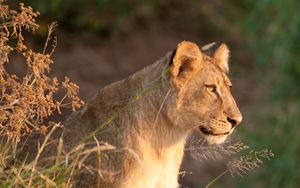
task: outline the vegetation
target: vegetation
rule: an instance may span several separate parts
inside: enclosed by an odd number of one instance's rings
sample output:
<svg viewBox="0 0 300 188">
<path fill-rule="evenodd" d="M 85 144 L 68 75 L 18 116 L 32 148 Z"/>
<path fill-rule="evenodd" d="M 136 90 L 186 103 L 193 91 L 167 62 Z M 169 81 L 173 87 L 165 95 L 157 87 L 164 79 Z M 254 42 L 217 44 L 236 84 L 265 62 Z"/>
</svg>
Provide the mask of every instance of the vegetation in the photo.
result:
<svg viewBox="0 0 300 188">
<path fill-rule="evenodd" d="M 49 31 L 44 48 L 42 52 L 36 52 L 25 45 L 24 32 L 32 32 L 39 28 L 34 19 L 40 14 L 21 3 L 18 11 L 12 10 L 1 0 L 0 9 L 0 15 L 3 21 L 0 26 L 0 35 L 1 39 L 0 47 L 1 51 L 0 62 L 0 87 L 1 91 L 0 112 L 0 183 L 1 187 L 56 187 L 58 186 L 69 187 L 73 184 L 72 179 L 74 177 L 79 166 L 84 166 L 84 159 L 91 153 L 112 148 L 107 145 L 96 142 L 96 146 L 90 150 L 83 149 L 85 144 L 82 144 L 68 153 L 64 153 L 63 141 L 61 138 L 57 143 L 53 143 L 51 139 L 53 132 L 61 126 L 60 123 L 50 122 L 46 124 L 45 120 L 56 112 L 60 114 L 60 109 L 68 106 L 75 110 L 84 104 L 77 95 L 79 87 L 67 78 L 60 83 L 57 78 L 49 78 L 50 65 L 53 63 L 51 57 L 56 46 L 56 38 L 51 36 L 56 24 L 54 23 L 49 26 Z M 25 156 L 20 157 L 18 154 L 23 148 L 19 147 L 21 139 L 33 133 L 31 132 L 39 132 L 44 136 L 44 140 L 39 145 L 33 161 L 27 161 Z M 20 55 L 27 69 L 24 75 L 19 76 L 12 74 L 6 69 L 12 54 Z M 53 144 L 57 144 L 57 156 L 54 156 L 55 165 L 49 166 L 38 166 L 39 158 L 48 146 Z M 58 97 L 59 90 L 65 90 L 66 94 L 60 99 Z M 50 43 L 53 43 L 49 49 Z M 70 99 L 68 103 L 67 98 Z"/>
</svg>

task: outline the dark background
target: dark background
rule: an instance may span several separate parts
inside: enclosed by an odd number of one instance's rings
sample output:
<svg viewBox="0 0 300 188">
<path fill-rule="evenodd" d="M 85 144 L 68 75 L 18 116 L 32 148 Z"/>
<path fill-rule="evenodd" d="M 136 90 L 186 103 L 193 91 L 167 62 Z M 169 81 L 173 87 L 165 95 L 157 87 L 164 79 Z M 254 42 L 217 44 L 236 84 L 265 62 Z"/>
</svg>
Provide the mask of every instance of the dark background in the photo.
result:
<svg viewBox="0 0 300 188">
<path fill-rule="evenodd" d="M 54 55 L 54 62 L 52 74 L 61 78 L 67 76 L 80 86 L 80 95 L 85 101 L 89 98 L 99 89 L 105 85 L 123 78 L 152 63 L 169 51 L 173 50 L 180 41 L 189 40 L 201 45 L 216 41 L 227 43 L 231 50 L 230 75 L 234 86 L 233 93 L 241 109 L 244 119 L 242 124 L 235 133 L 233 140 L 239 140 L 256 150 L 267 148 L 272 150 L 275 156 L 272 160 L 268 161 L 260 168 L 250 172 L 242 178 L 236 177 L 232 179 L 228 173 L 212 187 L 263 187 L 281 188 L 298 187 L 300 183 L 300 88 L 299 84 L 300 78 L 300 1 L 294 0 L 225 1 L 219 0 L 192 0 L 188 1 L 180 0 L 147 0 L 143 1 L 135 0 L 130 1 L 120 0 L 24 0 L 25 5 L 29 5 L 42 14 L 37 21 L 40 26 L 33 39 L 26 41 L 35 48 L 42 50 L 43 42 L 47 35 L 47 25 L 54 21 L 58 21 L 59 27 L 56 31 L 58 39 L 58 46 Z M 193 188 L 202 187 L 226 169 L 226 161 L 201 161 L 192 159 L 187 152 L 183 170 L 189 172 L 181 180 L 181 184 Z M 15 71 L 22 70 L 21 64 L 13 64 Z M 13 6 L 17 5 L 20 1 L 8 1 Z"/>
</svg>

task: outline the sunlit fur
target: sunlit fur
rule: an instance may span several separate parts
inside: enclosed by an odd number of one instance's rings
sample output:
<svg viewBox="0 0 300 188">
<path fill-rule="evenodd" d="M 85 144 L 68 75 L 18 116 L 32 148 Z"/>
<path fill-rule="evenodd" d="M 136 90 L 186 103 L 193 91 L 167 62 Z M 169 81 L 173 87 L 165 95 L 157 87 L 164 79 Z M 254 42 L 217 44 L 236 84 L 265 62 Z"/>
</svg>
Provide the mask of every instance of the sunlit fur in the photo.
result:
<svg viewBox="0 0 300 188">
<path fill-rule="evenodd" d="M 201 52 L 196 44 L 188 42 L 182 42 L 178 46 L 174 57 L 169 53 L 155 63 L 134 74 L 128 78 L 109 85 L 100 90 L 97 95 L 90 100 L 82 111 L 75 114 L 65 122 L 65 129 L 64 136 L 66 144 L 71 148 L 81 139 L 96 129 L 108 118 L 113 114 L 118 114 L 110 123 L 97 134 L 97 139 L 111 144 L 117 147 L 117 151 L 103 153 L 101 159 L 102 178 L 100 187 L 121 188 L 178 188 L 177 179 L 184 151 L 185 140 L 191 131 L 197 130 L 211 143 L 219 143 L 225 140 L 226 136 L 209 136 L 201 132 L 201 128 L 209 129 L 213 134 L 232 133 L 231 124 L 226 120 L 226 116 L 241 116 L 229 89 L 230 82 L 226 74 L 218 65 L 217 58 L 208 56 Z M 80 175 L 78 187 L 95 186 L 95 177 L 88 175 Z M 207 89 L 207 84 L 216 84 L 218 96 Z M 89 162 L 96 167 L 96 160 Z"/>
</svg>

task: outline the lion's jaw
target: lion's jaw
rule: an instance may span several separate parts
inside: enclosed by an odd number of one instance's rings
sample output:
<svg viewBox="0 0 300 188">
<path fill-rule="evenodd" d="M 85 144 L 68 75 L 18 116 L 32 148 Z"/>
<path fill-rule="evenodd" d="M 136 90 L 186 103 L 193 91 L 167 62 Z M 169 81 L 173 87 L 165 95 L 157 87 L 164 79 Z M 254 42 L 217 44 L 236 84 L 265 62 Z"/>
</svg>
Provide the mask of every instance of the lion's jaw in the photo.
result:
<svg viewBox="0 0 300 188">
<path fill-rule="evenodd" d="M 209 142 L 207 143 L 214 144 L 219 144 L 224 142 L 229 135 L 231 135 L 235 128 L 227 121 L 220 118 L 213 118 L 206 122 L 201 124 L 201 125 L 196 128 L 200 131 L 198 131 L 203 138 Z"/>
<path fill-rule="evenodd" d="M 234 130 L 234 128 L 233 128 L 228 131 L 221 133 L 208 132 L 204 127 L 200 126 L 198 127 L 199 131 L 198 131 L 203 138 L 210 144 L 220 144 L 224 142 L 228 137 L 230 135 L 231 135 Z"/>
</svg>

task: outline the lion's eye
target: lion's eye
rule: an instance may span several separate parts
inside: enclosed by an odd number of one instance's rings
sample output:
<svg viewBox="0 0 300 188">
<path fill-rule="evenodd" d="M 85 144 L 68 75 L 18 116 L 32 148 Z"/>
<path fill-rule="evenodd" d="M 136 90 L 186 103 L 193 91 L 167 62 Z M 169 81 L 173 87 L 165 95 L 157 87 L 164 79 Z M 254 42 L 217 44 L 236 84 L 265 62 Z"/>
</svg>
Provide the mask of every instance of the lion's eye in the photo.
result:
<svg viewBox="0 0 300 188">
<path fill-rule="evenodd" d="M 206 87 L 209 92 L 214 92 L 212 93 L 216 92 L 216 86 L 214 85 L 206 85 Z"/>
</svg>

